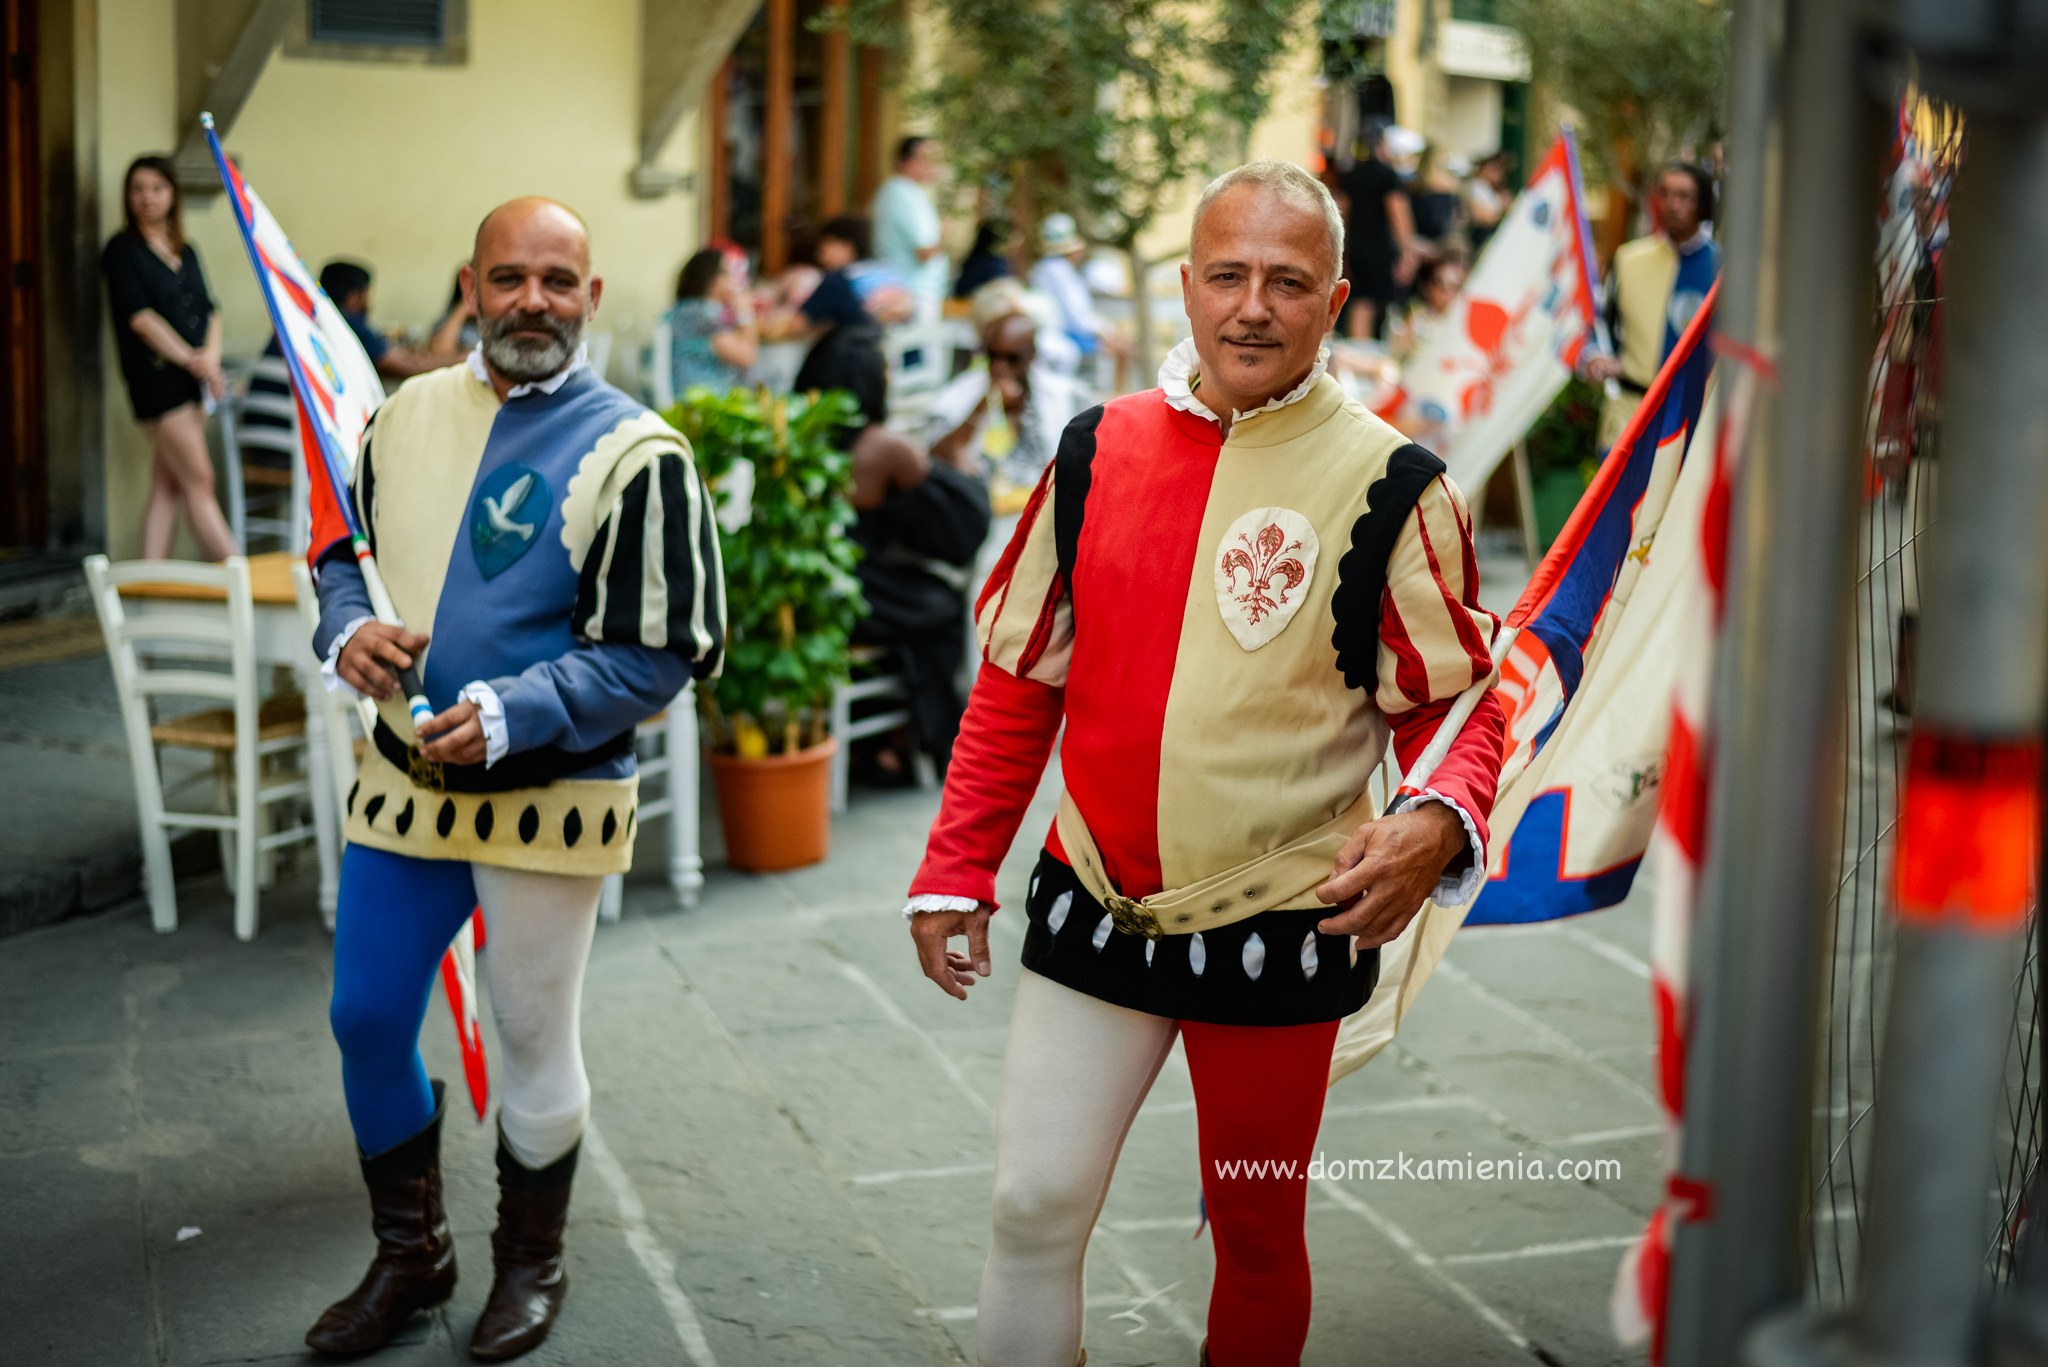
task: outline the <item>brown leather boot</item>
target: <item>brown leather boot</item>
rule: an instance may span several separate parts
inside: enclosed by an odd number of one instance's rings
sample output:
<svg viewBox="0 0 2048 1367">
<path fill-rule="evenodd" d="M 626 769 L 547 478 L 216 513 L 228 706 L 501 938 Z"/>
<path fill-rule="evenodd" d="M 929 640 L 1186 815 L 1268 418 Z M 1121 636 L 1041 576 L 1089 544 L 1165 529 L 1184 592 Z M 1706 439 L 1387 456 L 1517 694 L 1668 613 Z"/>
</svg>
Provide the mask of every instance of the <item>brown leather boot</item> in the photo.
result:
<svg viewBox="0 0 2048 1367">
<path fill-rule="evenodd" d="M 562 1246 L 573 1176 L 581 1144 L 543 1170 L 525 1168 L 506 1146 L 501 1130 L 497 1156 L 500 1184 L 499 1224 L 492 1238 L 495 1274 L 488 1302 L 473 1332 L 469 1350 L 475 1360 L 496 1362 L 516 1358 L 537 1346 L 547 1338 L 566 1293 L 566 1274 L 562 1262 Z"/>
<path fill-rule="evenodd" d="M 349 1296 L 329 1307 L 306 1335 L 306 1344 L 325 1355 L 352 1356 L 379 1350 L 415 1313 L 447 1302 L 457 1282 L 454 1245 L 444 1208 L 439 1152 L 444 1086 L 435 1082 L 433 1118 L 419 1134 L 377 1155 L 361 1158 L 362 1173 L 369 1192 L 377 1251 L 362 1281 Z"/>
</svg>

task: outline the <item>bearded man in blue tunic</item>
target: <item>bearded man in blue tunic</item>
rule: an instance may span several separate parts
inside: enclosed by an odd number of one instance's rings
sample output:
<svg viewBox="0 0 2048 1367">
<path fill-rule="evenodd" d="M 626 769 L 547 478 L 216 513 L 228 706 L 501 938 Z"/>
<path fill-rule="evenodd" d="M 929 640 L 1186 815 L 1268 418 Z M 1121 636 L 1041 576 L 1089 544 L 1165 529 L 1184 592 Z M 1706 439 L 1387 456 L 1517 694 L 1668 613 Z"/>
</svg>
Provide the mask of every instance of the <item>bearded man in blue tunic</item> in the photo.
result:
<svg viewBox="0 0 2048 1367">
<path fill-rule="evenodd" d="M 347 805 L 330 1020 L 342 1054 L 344 1091 L 371 1203 L 378 1252 L 359 1287 L 323 1314 L 306 1338 L 320 1352 L 348 1356 L 381 1348 L 411 1315 L 449 1300 L 457 1275 L 439 1168 L 442 1087 L 427 1077 L 417 1043 L 439 959 L 476 906 L 485 917 L 488 990 L 502 1049 L 493 1286 L 469 1347 L 477 1360 L 505 1361 L 546 1338 L 567 1290 L 561 1255 L 570 1189 L 590 1100 L 577 1019 L 602 877 L 628 869 L 635 832 L 634 730 L 696 679 L 716 674 L 724 643 L 722 574 L 709 500 L 682 436 L 592 371 L 580 339 L 602 296 L 582 219 L 554 201 L 520 198 L 485 217 L 461 279 L 483 338 L 467 362 L 411 379 L 377 413 L 360 450 L 351 494 L 404 627 L 378 623 L 345 543 L 320 564 L 321 619 L 315 641 L 333 689 L 376 699 L 379 717 Z M 435 716 L 414 730 L 394 673 L 416 665 Z"/>
</svg>

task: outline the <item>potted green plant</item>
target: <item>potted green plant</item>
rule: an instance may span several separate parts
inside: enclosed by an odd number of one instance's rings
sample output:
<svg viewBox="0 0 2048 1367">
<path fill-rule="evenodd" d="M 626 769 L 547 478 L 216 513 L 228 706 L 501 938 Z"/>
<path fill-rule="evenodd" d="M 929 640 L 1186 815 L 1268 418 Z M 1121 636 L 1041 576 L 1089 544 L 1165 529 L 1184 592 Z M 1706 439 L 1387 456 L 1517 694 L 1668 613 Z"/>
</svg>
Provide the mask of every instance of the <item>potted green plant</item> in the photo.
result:
<svg viewBox="0 0 2048 1367">
<path fill-rule="evenodd" d="M 1598 430 L 1603 397 L 1601 389 L 1574 376 L 1529 430 L 1525 442 L 1529 462 L 1539 549 L 1547 549 L 1564 527 L 1599 467 Z"/>
<path fill-rule="evenodd" d="M 855 516 L 847 497 L 852 459 L 834 438 L 859 417 L 850 395 L 784 396 L 762 390 L 690 390 L 665 416 L 689 441 L 718 506 L 728 636 L 724 673 L 699 696 L 730 865 L 762 872 L 818 862 L 829 850 L 829 771 L 836 744 L 829 727 L 833 690 L 849 676 L 849 636 L 865 608 L 853 569 L 860 551 L 846 533 Z"/>
</svg>

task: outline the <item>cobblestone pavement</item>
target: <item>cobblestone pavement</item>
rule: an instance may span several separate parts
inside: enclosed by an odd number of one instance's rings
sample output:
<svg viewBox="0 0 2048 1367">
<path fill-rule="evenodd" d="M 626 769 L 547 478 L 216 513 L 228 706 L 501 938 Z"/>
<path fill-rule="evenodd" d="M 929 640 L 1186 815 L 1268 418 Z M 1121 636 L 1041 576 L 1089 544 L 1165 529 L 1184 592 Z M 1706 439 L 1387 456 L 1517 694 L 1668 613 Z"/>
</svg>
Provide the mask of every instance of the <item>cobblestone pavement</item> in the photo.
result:
<svg viewBox="0 0 2048 1367">
<path fill-rule="evenodd" d="M 935 802 L 918 793 L 857 795 L 825 866 L 768 878 L 715 871 L 700 907 L 679 912 L 652 876 L 630 884 L 626 919 L 599 931 L 584 1013 L 597 1123 L 574 1205 L 569 1306 L 537 1363 L 934 1364 L 972 1361 L 977 1277 L 988 1239 L 992 1104 L 1015 969 L 1016 932 L 1001 931 L 998 975 L 962 1006 L 919 979 L 896 908 Z M 187 882 L 178 933 L 153 936 L 139 906 L 0 940 L 0 1358 L 29 1365 L 297 1361 L 305 1325 L 360 1272 L 370 1244 L 325 1016 L 329 951 L 303 870 L 267 894 L 259 940 L 236 944 L 218 881 Z M 1618 1255 L 1651 1206 L 1660 1182 L 1644 960 L 1648 920 L 1638 902 L 1564 927 L 1466 932 L 1421 1002 L 1398 1048 L 1333 1090 L 1319 1146 L 1327 1157 L 1616 1159 L 1598 1180 L 1535 1182 L 1351 1178 L 1314 1184 L 1308 1227 L 1318 1277 L 1309 1364 L 1602 1364 L 1634 1361 L 1607 1339 L 1604 1310 Z M 1088 1263 L 1090 1364 L 1192 1363 L 1210 1274 L 1209 1242 L 1193 1238 L 1197 1179 L 1190 1088 L 1176 1057 L 1137 1120 Z M 457 1118 L 447 1140 L 451 1202 L 466 1277 L 450 1307 L 423 1319 L 378 1362 L 456 1362 L 489 1279 L 490 1131 Z M 439 1000 L 424 1036 L 437 1075 L 459 1077 Z M 1005 873 L 1013 899 L 1026 871 L 1021 857 Z"/>
<path fill-rule="evenodd" d="M 714 870 L 700 906 L 678 911 L 660 880 L 660 836 L 645 835 L 623 922 L 599 929 L 583 1013 L 596 1119 L 571 1215 L 571 1295 L 555 1336 L 530 1362 L 902 1367 L 973 1361 L 976 1286 L 988 1239 L 993 1103 L 1019 948 L 1014 916 L 997 917 L 998 974 L 962 1006 L 920 979 L 897 909 L 936 798 L 857 792 L 825 866 L 767 878 Z M 237 944 L 217 876 L 182 882 L 180 931 L 154 936 L 139 903 L 0 941 L 0 1363 L 100 1367 L 304 1361 L 303 1330 L 361 1271 L 371 1245 L 325 1014 L 330 965 L 307 857 L 265 896 L 260 938 Z M 1641 887 L 1628 905 L 1563 926 L 1464 932 L 1393 1050 L 1331 1093 L 1318 1148 L 1330 1160 L 1610 1160 L 1585 1181 L 1352 1176 L 1314 1183 L 1308 1213 L 1317 1303 L 1306 1363 L 1408 1367 L 1595 1366 L 1640 1361 L 1610 1341 L 1605 1310 L 1619 1254 L 1652 1209 L 1661 1180 L 1646 969 L 1648 901 Z M 1193 1363 L 1210 1278 L 1210 1244 L 1195 1235 L 1197 1175 L 1191 1093 L 1177 1054 L 1135 1123 L 1088 1262 L 1090 1367 Z M 36 858 L 132 861 L 132 804 L 100 660 L 0 672 L 0 740 L 36 779 L 0 796 L 0 865 L 23 870 Z M 447 1130 L 448 1180 L 464 1278 L 451 1305 L 418 1321 L 376 1363 L 457 1363 L 487 1286 L 493 1190 L 490 1130 L 455 1117 Z M 436 1075 L 460 1077 L 438 997 L 423 1039 Z M 1031 862 L 1027 839 L 1002 884 L 1014 905 Z M 1520 576 L 1488 566 L 1489 600 L 1509 597 Z M 1050 783 L 1026 831 L 1050 824 Z"/>
</svg>

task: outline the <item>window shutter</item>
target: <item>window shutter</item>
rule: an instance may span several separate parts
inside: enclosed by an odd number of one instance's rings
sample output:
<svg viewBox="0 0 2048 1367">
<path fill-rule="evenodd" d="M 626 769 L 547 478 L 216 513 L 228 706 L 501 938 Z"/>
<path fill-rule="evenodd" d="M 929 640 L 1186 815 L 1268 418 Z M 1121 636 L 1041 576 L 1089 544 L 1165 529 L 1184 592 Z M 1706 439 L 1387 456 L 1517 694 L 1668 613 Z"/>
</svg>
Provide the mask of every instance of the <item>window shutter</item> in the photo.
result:
<svg viewBox="0 0 2048 1367">
<path fill-rule="evenodd" d="M 314 43 L 364 44 L 434 48 L 443 45 L 446 39 L 447 0 L 309 0 L 308 40 Z"/>
</svg>

